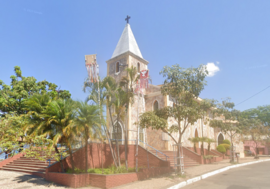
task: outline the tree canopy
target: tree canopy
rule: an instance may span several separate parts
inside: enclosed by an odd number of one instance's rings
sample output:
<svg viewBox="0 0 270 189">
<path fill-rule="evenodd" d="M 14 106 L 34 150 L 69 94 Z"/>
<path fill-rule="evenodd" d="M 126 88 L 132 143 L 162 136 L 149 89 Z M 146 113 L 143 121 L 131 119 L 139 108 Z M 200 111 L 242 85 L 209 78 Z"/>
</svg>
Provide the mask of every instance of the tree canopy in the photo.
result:
<svg viewBox="0 0 270 189">
<path fill-rule="evenodd" d="M 31 96 L 35 94 L 47 94 L 54 98 L 55 97 L 66 98 L 70 98 L 71 94 L 66 90 L 57 90 L 57 85 L 53 83 L 51 83 L 45 80 L 37 82 L 37 80 L 33 77 L 26 77 L 22 75 L 22 72 L 19 66 L 15 66 L 14 69 L 15 75 L 10 76 L 11 81 L 10 85 L 6 84 L 1 80 L 0 81 L 0 112 L 2 116 L 11 112 L 15 112 L 19 115 L 21 114 L 25 114 L 27 110 L 25 108 L 24 110 L 24 106 L 23 102 Z"/>
</svg>

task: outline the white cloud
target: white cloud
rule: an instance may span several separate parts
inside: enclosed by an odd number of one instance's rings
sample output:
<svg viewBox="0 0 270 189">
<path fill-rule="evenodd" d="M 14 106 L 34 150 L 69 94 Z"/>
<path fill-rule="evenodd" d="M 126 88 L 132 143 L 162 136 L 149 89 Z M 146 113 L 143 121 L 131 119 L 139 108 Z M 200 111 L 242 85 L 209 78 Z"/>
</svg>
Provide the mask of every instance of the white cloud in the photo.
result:
<svg viewBox="0 0 270 189">
<path fill-rule="evenodd" d="M 219 67 L 216 65 L 214 64 L 216 63 L 208 63 L 207 62 L 206 67 L 208 71 L 208 77 L 212 77 L 219 71 L 220 71 Z"/>
</svg>

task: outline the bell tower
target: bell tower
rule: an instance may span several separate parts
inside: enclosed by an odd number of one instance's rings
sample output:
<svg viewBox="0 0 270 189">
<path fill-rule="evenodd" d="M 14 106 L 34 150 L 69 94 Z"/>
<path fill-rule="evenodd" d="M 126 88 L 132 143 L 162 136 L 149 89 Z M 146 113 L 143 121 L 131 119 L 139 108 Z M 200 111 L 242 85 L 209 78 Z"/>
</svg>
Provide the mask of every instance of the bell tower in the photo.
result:
<svg viewBox="0 0 270 189">
<path fill-rule="evenodd" d="M 126 68 L 137 67 L 138 73 L 142 70 L 148 70 L 148 61 L 145 60 L 142 55 L 134 36 L 130 26 L 129 21 L 130 17 L 128 15 L 126 19 L 127 22 L 120 38 L 111 58 L 111 59 L 107 60 L 107 76 L 111 76 L 111 77 L 115 78 L 116 82 L 120 82 L 122 77 L 127 76 Z M 136 139 L 137 126 L 133 123 L 137 122 L 137 107 L 138 97 L 136 94 L 134 99 L 135 103 L 129 106 L 130 107 L 127 116 L 129 121 L 125 121 L 125 125 L 128 125 L 128 139 L 132 139 L 132 140 Z M 145 100 L 141 98 L 139 105 L 140 105 L 140 112 L 144 111 Z M 107 118 L 107 124 L 108 126 L 112 125 Z M 109 116 L 108 109 L 107 111 L 107 117 Z"/>
</svg>

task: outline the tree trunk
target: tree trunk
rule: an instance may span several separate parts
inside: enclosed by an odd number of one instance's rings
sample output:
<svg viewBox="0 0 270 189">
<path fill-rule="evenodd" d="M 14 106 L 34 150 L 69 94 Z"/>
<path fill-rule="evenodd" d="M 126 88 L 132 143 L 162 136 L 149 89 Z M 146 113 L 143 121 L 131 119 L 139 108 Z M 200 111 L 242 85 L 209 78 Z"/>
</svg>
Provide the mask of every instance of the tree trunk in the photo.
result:
<svg viewBox="0 0 270 189">
<path fill-rule="evenodd" d="M 202 126 L 201 130 L 202 128 L 202 138 L 201 151 L 201 155 L 204 155 L 204 147 L 203 136 L 204 138 L 203 128 L 204 118 L 203 116 L 202 124 L 201 128 Z"/>
<path fill-rule="evenodd" d="M 127 136 L 127 131 L 126 129 L 125 140 L 125 161 L 126 171 L 128 171 L 128 155 L 127 157 L 128 149 L 128 143 L 127 145 L 128 141 Z"/>
<path fill-rule="evenodd" d="M 117 167 L 121 165 L 119 164 L 118 166 L 118 160 L 120 163 L 119 157 L 119 153 L 117 153 L 118 151 L 117 152 L 118 141 L 116 139 L 115 132 L 114 135 L 116 146 L 116 152 L 117 150 L 116 154 L 114 151 L 115 161 L 115 166 Z M 111 121 L 113 128 L 114 131 L 114 125 L 112 116 L 110 108 L 109 107 L 109 112 Z"/>
<path fill-rule="evenodd" d="M 86 134 L 85 143 L 86 143 L 85 146 L 85 173 L 87 173 L 88 167 L 88 137 Z"/>
<path fill-rule="evenodd" d="M 116 161 L 114 152 L 111 137 L 110 139 L 110 134 L 108 130 L 107 131 L 106 127 L 103 128 L 105 128 L 106 138 L 107 138 L 110 149 L 113 159 L 115 166 L 117 164 Z"/>
<path fill-rule="evenodd" d="M 197 154 L 196 144 L 195 142 L 194 145 L 194 150 Z"/>
<path fill-rule="evenodd" d="M 210 155 L 210 144 L 208 144 L 208 155 Z"/>
<path fill-rule="evenodd" d="M 117 152 L 118 158 L 119 168 L 121 165 L 119 152 L 119 144 L 117 139 L 116 138 L 116 142 Z M 119 124 L 119 118 L 117 115 L 117 124 Z"/>
<path fill-rule="evenodd" d="M 64 172 L 64 169 L 62 160 L 61 155 L 57 147 L 57 145 L 53 146 L 55 147 L 55 150 L 58 155 L 59 155 L 60 159 L 60 160 L 59 163 L 60 161 L 61 171 Z"/>
<path fill-rule="evenodd" d="M 182 174 L 182 170 L 183 172 L 181 165 L 182 164 L 181 153 L 180 149 L 182 134 L 180 130 L 179 132 L 179 139 L 177 145 L 176 143 L 177 147 L 177 170 L 178 174 Z"/>
<path fill-rule="evenodd" d="M 74 168 L 75 170 L 74 164 L 73 155 L 71 147 L 71 145 L 69 145 L 69 152 L 71 160 L 72 169 L 72 173 L 76 172 L 75 171 Z"/>
<path fill-rule="evenodd" d="M 126 171 L 128 171 L 128 155 L 127 157 L 128 149 L 128 114 L 129 106 L 129 102 L 127 102 L 128 104 L 127 110 L 127 114 L 126 118 L 127 118 L 125 129 L 125 161 Z"/>
</svg>

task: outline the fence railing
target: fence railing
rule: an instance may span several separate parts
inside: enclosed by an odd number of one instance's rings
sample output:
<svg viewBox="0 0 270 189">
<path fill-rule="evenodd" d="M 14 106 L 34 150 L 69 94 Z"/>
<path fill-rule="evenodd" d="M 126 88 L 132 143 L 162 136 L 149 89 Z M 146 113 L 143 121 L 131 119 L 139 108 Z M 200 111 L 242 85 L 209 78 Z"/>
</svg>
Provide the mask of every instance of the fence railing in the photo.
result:
<svg viewBox="0 0 270 189">
<path fill-rule="evenodd" d="M 158 153 L 164 156 L 165 156 L 166 162 L 169 157 L 170 156 L 168 156 L 155 148 L 144 142 L 140 140 L 138 141 L 146 145 L 155 151 L 156 156 L 158 156 Z M 116 139 L 119 141 L 125 141 L 122 139 Z M 135 140 L 127 140 L 130 141 L 137 141 Z M 110 139 L 113 140 L 117 140 L 115 139 Z"/>
</svg>

